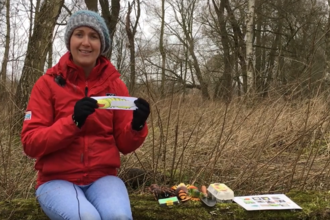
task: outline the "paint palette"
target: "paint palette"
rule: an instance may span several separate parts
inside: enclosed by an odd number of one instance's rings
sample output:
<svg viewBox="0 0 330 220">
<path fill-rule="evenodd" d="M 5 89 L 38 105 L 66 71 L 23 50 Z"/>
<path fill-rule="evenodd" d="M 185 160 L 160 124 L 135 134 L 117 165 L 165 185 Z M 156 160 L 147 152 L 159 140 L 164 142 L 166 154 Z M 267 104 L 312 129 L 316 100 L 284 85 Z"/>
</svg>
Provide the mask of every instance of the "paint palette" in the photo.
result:
<svg viewBox="0 0 330 220">
<path fill-rule="evenodd" d="M 175 196 L 176 197 L 172 197 L 160 199 L 158 201 L 161 206 L 169 206 L 178 205 L 179 203 L 178 198 Z"/>
<path fill-rule="evenodd" d="M 210 184 L 207 190 L 217 201 L 217 202 L 221 202 L 232 201 L 234 198 L 234 193 L 229 187 L 222 183 L 212 183 L 214 184 Z"/>
</svg>

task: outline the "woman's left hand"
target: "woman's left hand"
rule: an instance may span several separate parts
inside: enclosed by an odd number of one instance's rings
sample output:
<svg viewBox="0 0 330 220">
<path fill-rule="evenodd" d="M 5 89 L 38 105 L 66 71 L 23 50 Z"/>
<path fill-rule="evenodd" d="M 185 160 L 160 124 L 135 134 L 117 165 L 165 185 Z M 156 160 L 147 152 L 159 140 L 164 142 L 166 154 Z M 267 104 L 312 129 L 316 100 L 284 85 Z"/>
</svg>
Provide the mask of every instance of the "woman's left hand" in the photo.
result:
<svg viewBox="0 0 330 220">
<path fill-rule="evenodd" d="M 134 102 L 137 107 L 137 109 L 133 111 L 133 115 L 132 126 L 133 130 L 137 130 L 138 131 L 142 130 L 147 119 L 150 113 L 150 107 L 149 103 L 145 100 L 141 98 L 139 98 L 134 101 Z"/>
</svg>

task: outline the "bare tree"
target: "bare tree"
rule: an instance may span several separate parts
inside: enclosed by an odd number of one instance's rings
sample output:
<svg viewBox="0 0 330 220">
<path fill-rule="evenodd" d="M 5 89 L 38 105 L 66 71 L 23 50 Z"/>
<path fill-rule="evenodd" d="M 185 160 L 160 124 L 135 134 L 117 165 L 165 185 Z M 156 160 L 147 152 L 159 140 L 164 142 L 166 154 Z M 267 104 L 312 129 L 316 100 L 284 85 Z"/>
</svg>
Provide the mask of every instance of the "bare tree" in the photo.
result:
<svg viewBox="0 0 330 220">
<path fill-rule="evenodd" d="M 196 43 L 195 34 L 193 31 L 194 20 L 195 18 L 194 12 L 197 6 L 198 0 L 187 1 L 183 1 L 175 0 L 176 1 L 170 2 L 170 4 L 174 12 L 175 19 L 181 29 L 183 36 L 181 36 L 180 31 L 176 30 L 176 28 L 169 25 L 167 26 L 170 30 L 177 38 L 180 42 L 188 51 L 189 55 L 193 60 L 187 64 L 194 68 L 194 72 L 199 82 L 203 98 L 210 99 L 210 96 L 208 90 L 208 85 L 203 76 L 200 66 L 198 58 L 195 52 L 195 45 Z M 195 78 L 192 76 L 192 80 Z"/>
<path fill-rule="evenodd" d="M 108 28 L 110 32 L 110 38 L 112 43 L 113 39 L 113 38 L 115 34 L 116 28 L 118 21 L 120 9 L 120 0 L 111 0 L 111 6 L 110 8 L 109 1 L 110 0 L 99 0 L 100 6 L 101 6 L 102 16 L 104 18 Z M 85 0 L 85 3 L 88 9 L 94 11 L 98 11 L 98 0 Z M 107 55 L 106 55 L 110 60 L 112 53 L 112 47 L 110 47 L 110 49 Z"/>
<path fill-rule="evenodd" d="M 126 17 L 126 31 L 128 39 L 129 44 L 130 56 L 130 79 L 128 84 L 128 88 L 131 94 L 134 94 L 134 90 L 136 81 L 136 70 L 135 63 L 136 65 L 135 56 L 135 40 L 134 38 L 137 30 L 137 26 L 139 21 L 141 9 L 140 6 L 140 0 L 136 0 L 131 3 L 128 2 L 128 11 Z M 135 4 L 135 1 L 137 5 L 136 10 L 136 19 L 134 23 L 133 25 L 130 17 L 132 12 L 132 9 Z"/>
<path fill-rule="evenodd" d="M 161 11 L 161 28 L 160 33 L 159 48 L 161 56 L 162 61 L 161 76 L 161 87 L 160 89 L 161 97 L 164 97 L 165 93 L 164 91 L 165 83 L 165 71 L 166 65 L 165 67 L 166 61 L 166 52 L 164 46 L 164 36 L 165 18 L 165 0 L 162 0 Z"/>
<path fill-rule="evenodd" d="M 240 65 L 241 71 L 241 75 L 243 79 L 243 91 L 246 93 L 248 89 L 247 75 L 246 56 L 246 44 L 244 40 L 245 36 L 245 32 L 244 27 L 241 27 L 240 24 L 239 19 L 236 18 L 234 10 L 231 8 L 233 7 L 228 0 L 221 0 L 223 3 L 226 10 L 227 11 L 229 20 L 232 27 L 232 31 L 233 35 L 235 52 L 236 52 L 236 56 Z M 242 10 L 242 6 L 240 7 L 235 7 L 233 8 L 237 8 L 241 11 L 241 14 L 245 14 L 245 12 L 243 8 Z"/>
<path fill-rule="evenodd" d="M 263 20 L 261 19 L 261 15 L 260 15 L 257 12 L 256 14 L 256 24 L 255 39 L 256 43 L 255 54 L 255 69 L 256 85 L 256 89 L 258 92 L 262 91 L 263 81 L 263 71 L 264 67 L 263 62 L 265 58 L 263 55 L 262 50 L 260 46 L 261 45 L 263 40 L 263 36 L 261 31 L 263 27 Z M 263 0 L 257 0 L 256 6 L 257 5 L 256 11 L 262 11 L 263 5 Z M 260 16 L 260 19 L 259 20 L 259 16 Z"/>
<path fill-rule="evenodd" d="M 326 45 L 325 49 L 326 53 L 326 70 L 324 70 L 328 73 L 326 74 L 330 74 L 330 0 L 326 1 L 328 2 L 328 18 L 325 35 L 325 41 Z"/>
<path fill-rule="evenodd" d="M 35 25 L 35 19 L 33 19 L 37 16 L 36 15 L 40 8 L 41 0 L 36 0 L 36 4 L 34 7 L 34 1 L 32 0 L 30 0 L 30 15 L 29 20 L 30 18 L 29 34 L 29 38 L 30 40 L 33 32 L 33 29 Z"/>
<path fill-rule="evenodd" d="M 317 82 L 321 82 L 323 75 L 321 69 L 325 68 L 327 50 L 323 50 L 327 47 L 322 44 L 327 41 L 327 32 L 322 28 L 327 26 L 326 10 L 324 8 L 324 2 L 318 1 L 310 1 L 278 0 L 271 2 L 264 0 L 258 0 L 256 3 L 256 49 L 256 64 L 257 88 L 264 96 L 269 94 L 269 88 L 274 85 L 279 90 L 283 87 L 283 93 L 288 94 L 292 92 L 286 87 L 296 82 L 302 90 L 306 90 L 306 93 L 310 93 L 310 87 L 309 83 L 315 83 L 317 89 L 318 87 Z"/>
<path fill-rule="evenodd" d="M 118 28 L 118 30 L 115 34 L 113 43 L 113 53 L 112 58 L 113 56 L 114 63 L 118 71 L 122 74 L 123 79 L 127 84 L 129 80 L 127 77 L 129 75 L 129 62 L 128 63 L 129 57 L 128 59 L 129 53 L 127 47 L 126 48 L 127 42 L 126 37 L 125 24 L 119 22 L 116 28 Z M 124 74 L 127 73 L 128 73 L 128 74 Z"/>
<path fill-rule="evenodd" d="M 109 29 L 110 33 L 111 42 L 112 42 L 116 31 L 116 27 L 118 22 L 120 9 L 120 0 L 111 0 L 111 13 L 110 10 L 109 1 L 107 0 L 99 0 L 101 7 L 102 11 L 102 15 L 104 18 Z M 110 47 L 110 49 L 107 55 L 108 58 L 111 59 L 112 51 L 112 47 Z"/>
<path fill-rule="evenodd" d="M 246 27 L 247 25 L 246 34 L 246 51 L 247 65 L 247 69 L 248 87 L 255 89 L 256 81 L 254 73 L 254 60 L 253 45 L 254 25 L 254 18 L 255 4 L 255 0 L 248 0 L 248 12 L 246 16 Z"/>
<path fill-rule="evenodd" d="M 281 11 L 280 9 L 278 13 L 276 16 L 277 20 L 276 24 L 274 24 L 275 31 L 276 35 L 275 35 L 271 45 L 270 50 L 267 61 L 267 66 L 266 70 L 261 76 L 261 80 L 257 80 L 257 88 L 259 88 L 263 95 L 264 97 L 268 92 L 269 86 L 273 78 L 278 78 L 280 74 L 283 74 L 277 70 L 277 74 L 273 72 L 276 64 L 279 66 L 280 62 L 276 63 L 276 58 L 282 59 L 281 54 L 281 47 L 282 37 L 280 33 L 282 33 L 283 29 L 283 20 Z M 282 0 L 277 0 L 275 5 L 279 8 L 282 8 L 283 2 L 282 4 Z M 281 82 L 285 83 L 285 79 L 283 78 L 282 77 L 283 81 Z"/>
<path fill-rule="evenodd" d="M 23 68 L 21 77 L 16 91 L 15 98 L 15 102 L 18 108 L 18 115 L 17 121 L 20 122 L 22 121 L 23 112 L 25 111 L 31 90 L 33 86 L 36 81 L 43 73 L 47 54 L 50 40 L 51 41 L 56 22 L 59 15 L 62 7 L 64 3 L 64 0 L 44 0 L 40 8 L 40 11 L 36 14 L 35 19 L 35 24 L 32 36 L 29 40 L 26 56 Z M 16 123 L 20 126 L 22 123 Z"/>
<path fill-rule="evenodd" d="M 223 55 L 223 59 L 224 67 L 223 76 L 219 77 L 217 81 L 216 80 L 215 90 L 214 94 L 215 98 L 220 97 L 228 101 L 231 99 L 232 84 L 231 65 L 231 58 L 230 43 L 229 34 L 227 30 L 227 24 L 225 16 L 225 6 L 226 2 L 221 1 L 219 6 L 214 0 L 212 0 L 212 4 L 216 15 L 213 15 L 213 11 L 210 4 L 209 8 L 210 16 L 215 24 L 213 27 L 212 23 L 210 26 L 215 28 L 214 32 L 220 36 L 222 45 Z"/>
<path fill-rule="evenodd" d="M 5 39 L 6 37 L 5 45 L 5 49 L 4 53 L 3 58 L 0 75 L 1 77 L 0 92 L 2 91 L 5 92 L 6 89 L 7 67 L 8 62 L 9 58 L 10 40 L 10 0 L 6 0 L 6 34 Z M 2 97 L 2 95 L 0 97 L 1 99 Z M 2 93 L 1 94 L 5 94 L 3 93 Z"/>
</svg>

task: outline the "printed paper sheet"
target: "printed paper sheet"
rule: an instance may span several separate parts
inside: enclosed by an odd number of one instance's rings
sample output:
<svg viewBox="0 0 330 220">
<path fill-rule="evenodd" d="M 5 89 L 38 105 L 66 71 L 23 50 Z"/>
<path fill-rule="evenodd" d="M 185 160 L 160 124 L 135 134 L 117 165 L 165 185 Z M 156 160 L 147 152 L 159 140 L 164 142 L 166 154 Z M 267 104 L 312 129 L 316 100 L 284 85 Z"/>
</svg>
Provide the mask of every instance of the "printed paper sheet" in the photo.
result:
<svg viewBox="0 0 330 220">
<path fill-rule="evenodd" d="M 265 195 L 260 195 L 246 196 L 234 197 L 234 201 L 238 204 L 244 208 L 249 211 L 254 210 L 275 210 L 296 209 L 303 209 L 295 203 L 289 198 L 286 195 L 282 194 L 267 194 Z"/>
</svg>

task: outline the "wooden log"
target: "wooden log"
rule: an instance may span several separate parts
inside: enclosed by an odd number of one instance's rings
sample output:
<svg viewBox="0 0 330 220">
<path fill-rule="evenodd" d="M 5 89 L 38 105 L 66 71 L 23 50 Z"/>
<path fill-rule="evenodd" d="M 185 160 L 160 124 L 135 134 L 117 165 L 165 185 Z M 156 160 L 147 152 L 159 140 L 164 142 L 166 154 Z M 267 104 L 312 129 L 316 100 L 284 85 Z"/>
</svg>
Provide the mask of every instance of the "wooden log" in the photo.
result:
<svg viewBox="0 0 330 220">
<path fill-rule="evenodd" d="M 219 203 L 215 206 L 210 208 L 204 205 L 200 202 L 187 201 L 186 203 L 181 203 L 177 205 L 169 207 L 161 207 L 151 194 L 130 194 L 131 203 L 134 220 L 170 220 L 177 219 L 216 220 L 230 220 L 234 219 L 238 220 L 249 219 L 260 220 L 271 219 L 275 220 L 316 219 L 321 220 L 326 219 L 330 219 L 330 210 L 329 206 L 330 196 L 329 192 L 298 192 L 298 191 L 285 194 L 304 209 L 300 210 L 262 211 L 247 211 L 235 203 Z M 0 219 L 17 220 L 46 220 L 48 219 L 42 211 L 37 203 L 36 199 L 17 199 L 9 201 L 0 201 Z"/>
</svg>

